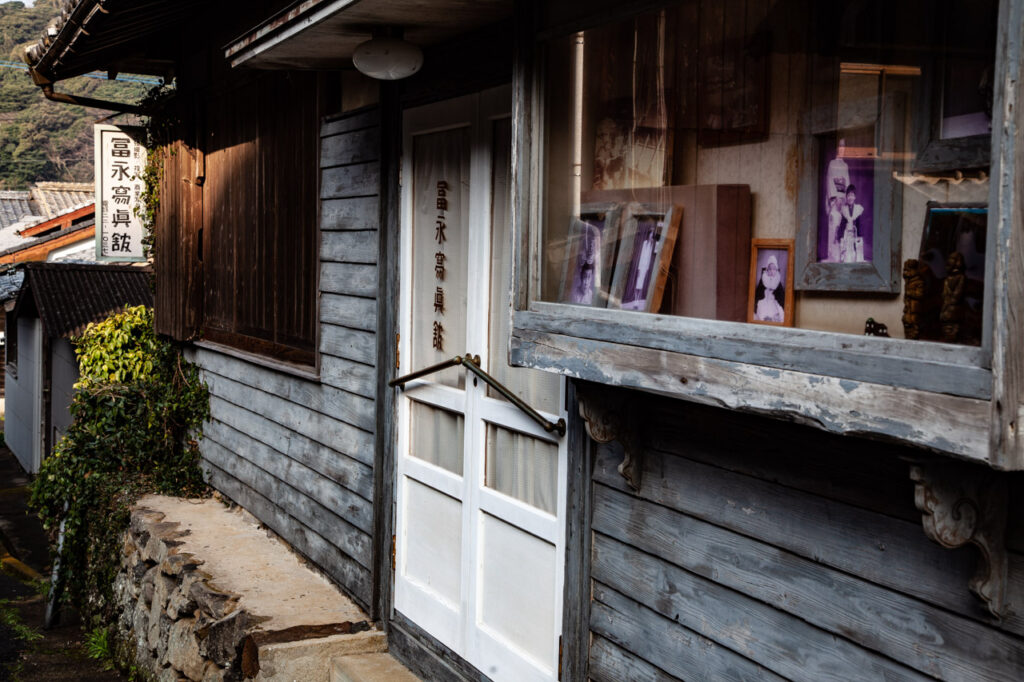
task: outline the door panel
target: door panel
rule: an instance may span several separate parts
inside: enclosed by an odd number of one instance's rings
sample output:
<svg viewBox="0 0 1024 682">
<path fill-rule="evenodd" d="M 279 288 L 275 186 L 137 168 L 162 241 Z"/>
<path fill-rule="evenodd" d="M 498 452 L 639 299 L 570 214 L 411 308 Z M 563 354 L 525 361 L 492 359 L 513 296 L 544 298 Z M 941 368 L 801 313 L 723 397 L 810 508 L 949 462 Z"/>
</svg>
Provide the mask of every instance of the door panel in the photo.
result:
<svg viewBox="0 0 1024 682">
<path fill-rule="evenodd" d="M 557 641 L 561 620 L 566 460 L 564 439 L 553 437 L 461 366 L 409 383 L 399 398 L 397 459 L 395 609 L 495 680 L 554 680 L 557 674 Z M 410 186 L 403 186 L 400 358 L 411 358 L 397 370 L 405 374 L 465 353 L 480 355 L 480 365 L 553 420 L 564 418 L 564 381 L 556 376 L 508 366 L 511 259 L 509 90 L 505 88 L 406 112 L 403 169 Z"/>
</svg>

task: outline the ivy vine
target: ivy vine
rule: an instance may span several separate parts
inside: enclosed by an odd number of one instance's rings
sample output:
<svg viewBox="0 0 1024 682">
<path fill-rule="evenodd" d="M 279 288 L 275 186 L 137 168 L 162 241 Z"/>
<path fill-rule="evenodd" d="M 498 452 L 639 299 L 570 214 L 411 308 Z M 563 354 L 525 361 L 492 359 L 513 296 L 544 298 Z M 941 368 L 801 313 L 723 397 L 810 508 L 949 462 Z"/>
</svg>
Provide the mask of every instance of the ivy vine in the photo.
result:
<svg viewBox="0 0 1024 682">
<path fill-rule="evenodd" d="M 60 554 L 60 584 L 53 586 L 64 603 L 73 604 L 96 625 L 109 623 L 113 613 L 113 579 L 119 566 L 121 537 L 128 524 L 130 504 L 148 492 L 193 497 L 207 492 L 200 467 L 198 440 L 209 411 L 208 391 L 195 365 L 185 360 L 177 348 L 154 332 L 152 311 L 140 305 L 89 326 L 75 344 L 81 374 L 71 406 L 72 424 L 43 464 L 31 488 L 31 503 L 54 539 L 63 520 L 64 540 Z"/>
<path fill-rule="evenodd" d="M 171 84 L 162 84 L 151 89 L 139 102 L 139 106 L 149 114 L 144 123 L 147 157 L 142 176 L 144 185 L 140 203 L 136 207 L 135 212 L 141 219 L 144 232 L 143 245 L 147 256 L 152 256 L 155 243 L 154 232 L 156 217 L 160 204 L 160 196 L 159 189 L 162 178 L 164 156 L 168 153 L 174 153 L 174 147 L 170 143 L 180 123 L 172 112 L 176 91 Z"/>
</svg>

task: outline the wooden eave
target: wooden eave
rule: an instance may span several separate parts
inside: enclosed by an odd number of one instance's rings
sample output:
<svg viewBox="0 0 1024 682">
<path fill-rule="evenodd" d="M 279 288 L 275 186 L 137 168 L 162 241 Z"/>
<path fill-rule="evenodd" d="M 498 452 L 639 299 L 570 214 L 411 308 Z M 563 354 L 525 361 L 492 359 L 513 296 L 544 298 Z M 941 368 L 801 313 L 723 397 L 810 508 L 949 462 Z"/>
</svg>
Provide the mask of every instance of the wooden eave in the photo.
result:
<svg viewBox="0 0 1024 682">
<path fill-rule="evenodd" d="M 267 20 L 225 47 L 225 55 L 234 67 L 243 66 L 265 69 L 336 69 L 351 66 L 351 56 L 356 46 L 372 37 L 374 32 L 385 27 L 399 27 L 403 29 L 405 39 L 421 47 L 427 47 L 445 42 L 457 36 L 511 17 L 514 4 L 509 0 L 302 0 Z"/>
<path fill-rule="evenodd" d="M 45 261 L 51 252 L 62 247 L 95 238 L 95 224 L 91 222 L 82 226 L 69 229 L 50 235 L 21 247 L 0 253 L 0 265 L 34 261 Z"/>
<path fill-rule="evenodd" d="M 95 211 L 95 204 L 89 204 L 85 206 L 24 229 L 17 233 L 23 237 L 33 237 L 46 234 L 46 233 L 56 229 L 63 230 L 69 229 L 72 225 L 74 221 L 93 215 Z"/>
<path fill-rule="evenodd" d="M 189 21 L 194 21 L 204 5 L 200 0 L 152 0 L 139 2 L 134 0 L 80 0 L 58 25 L 56 34 L 45 38 L 26 52 L 26 58 L 37 81 L 41 79 L 52 83 L 96 70 L 114 70 L 168 77 L 181 35 L 173 29 L 183 27 Z"/>
</svg>

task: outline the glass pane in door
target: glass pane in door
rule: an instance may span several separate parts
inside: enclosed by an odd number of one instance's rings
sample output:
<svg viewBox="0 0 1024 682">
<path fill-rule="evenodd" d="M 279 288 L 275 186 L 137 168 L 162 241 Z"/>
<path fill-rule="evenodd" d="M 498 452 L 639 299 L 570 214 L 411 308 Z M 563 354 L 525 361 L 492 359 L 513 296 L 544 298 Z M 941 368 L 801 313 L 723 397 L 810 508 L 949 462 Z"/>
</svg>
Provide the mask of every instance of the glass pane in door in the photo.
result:
<svg viewBox="0 0 1024 682">
<path fill-rule="evenodd" d="M 413 434 L 409 447 L 410 455 L 445 469 L 459 476 L 463 476 L 464 426 L 464 419 L 462 415 L 437 408 L 415 401 L 411 401 L 411 434 Z"/>
<path fill-rule="evenodd" d="M 468 263 L 470 140 L 468 127 L 418 135 L 414 138 L 412 207 L 413 213 L 412 274 L 412 361 L 409 371 L 436 364 L 466 351 L 467 270 Z M 430 380 L 461 388 L 465 373 L 458 367 L 431 376 Z"/>
<path fill-rule="evenodd" d="M 552 514 L 557 512 L 557 483 L 558 449 L 557 445 L 488 423 L 487 428 L 485 486 Z"/>
</svg>

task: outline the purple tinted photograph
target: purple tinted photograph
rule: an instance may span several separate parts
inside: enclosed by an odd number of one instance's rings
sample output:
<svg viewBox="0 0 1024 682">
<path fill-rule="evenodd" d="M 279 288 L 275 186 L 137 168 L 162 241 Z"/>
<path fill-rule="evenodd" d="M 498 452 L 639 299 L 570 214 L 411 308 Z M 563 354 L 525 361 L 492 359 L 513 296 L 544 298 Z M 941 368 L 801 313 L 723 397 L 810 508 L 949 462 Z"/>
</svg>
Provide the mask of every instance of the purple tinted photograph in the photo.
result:
<svg viewBox="0 0 1024 682">
<path fill-rule="evenodd" d="M 823 263 L 854 263 L 871 262 L 873 257 L 874 171 L 877 152 L 873 144 L 873 128 L 821 138 L 819 166 L 821 175 L 819 183 L 817 261 Z"/>
<path fill-rule="evenodd" d="M 655 216 L 639 216 L 625 288 L 622 297 L 622 308 L 629 310 L 645 310 L 651 287 L 652 280 L 655 276 L 658 257 L 660 250 L 658 243 L 663 237 L 664 221 Z"/>
<path fill-rule="evenodd" d="M 755 269 L 754 320 L 759 321 L 782 323 L 786 320 L 786 287 L 789 262 L 789 252 L 785 249 L 776 249 L 764 248 L 757 251 L 757 260 Z"/>
</svg>

